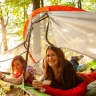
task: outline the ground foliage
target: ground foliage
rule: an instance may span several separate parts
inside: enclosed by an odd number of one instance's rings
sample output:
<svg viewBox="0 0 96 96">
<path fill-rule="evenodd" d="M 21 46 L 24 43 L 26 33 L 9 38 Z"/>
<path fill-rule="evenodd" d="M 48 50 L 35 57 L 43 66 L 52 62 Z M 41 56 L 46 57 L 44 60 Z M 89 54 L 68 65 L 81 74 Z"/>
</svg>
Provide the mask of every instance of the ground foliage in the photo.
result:
<svg viewBox="0 0 96 96">
<path fill-rule="evenodd" d="M 30 95 L 20 88 L 6 82 L 0 81 L 0 96 L 30 96 Z"/>
</svg>

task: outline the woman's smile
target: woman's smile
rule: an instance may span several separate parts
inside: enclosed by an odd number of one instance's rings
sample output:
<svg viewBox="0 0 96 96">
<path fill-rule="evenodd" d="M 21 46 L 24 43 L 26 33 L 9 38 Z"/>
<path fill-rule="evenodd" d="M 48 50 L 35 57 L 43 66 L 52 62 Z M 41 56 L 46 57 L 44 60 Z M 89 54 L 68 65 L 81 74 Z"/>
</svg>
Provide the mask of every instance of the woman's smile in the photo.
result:
<svg viewBox="0 0 96 96">
<path fill-rule="evenodd" d="M 47 63 L 50 64 L 48 65 L 52 67 L 57 65 L 58 63 L 58 58 L 55 52 L 54 51 L 49 49 L 47 52 L 47 57 L 46 55 L 47 61 Z"/>
</svg>

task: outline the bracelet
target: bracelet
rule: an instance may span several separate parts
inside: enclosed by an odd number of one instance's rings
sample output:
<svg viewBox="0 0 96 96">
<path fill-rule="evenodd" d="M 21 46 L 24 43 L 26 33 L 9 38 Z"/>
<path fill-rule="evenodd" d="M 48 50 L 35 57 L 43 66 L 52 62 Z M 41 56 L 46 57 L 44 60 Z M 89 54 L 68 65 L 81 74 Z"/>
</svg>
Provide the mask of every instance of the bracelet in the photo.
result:
<svg viewBox="0 0 96 96">
<path fill-rule="evenodd" d="M 2 75 L 1 80 L 2 80 L 7 76 L 4 75 Z"/>
</svg>

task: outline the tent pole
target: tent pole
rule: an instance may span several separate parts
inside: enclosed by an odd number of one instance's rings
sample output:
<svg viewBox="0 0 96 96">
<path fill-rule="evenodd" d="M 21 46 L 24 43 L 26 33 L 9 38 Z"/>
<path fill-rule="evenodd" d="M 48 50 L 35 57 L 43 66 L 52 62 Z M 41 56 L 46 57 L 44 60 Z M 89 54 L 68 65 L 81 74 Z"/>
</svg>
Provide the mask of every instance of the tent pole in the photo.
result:
<svg viewBox="0 0 96 96">
<path fill-rule="evenodd" d="M 28 39 L 26 40 L 29 40 L 24 43 L 28 42 L 27 50 L 26 57 L 26 62 L 25 63 L 23 76 L 22 85 L 23 89 L 26 89 L 24 88 L 25 84 L 25 77 L 27 64 L 28 60 L 28 56 L 30 44 L 31 33 L 33 29 L 32 24 L 31 22 L 31 29 L 30 27 L 28 38 L 27 36 Z"/>
</svg>

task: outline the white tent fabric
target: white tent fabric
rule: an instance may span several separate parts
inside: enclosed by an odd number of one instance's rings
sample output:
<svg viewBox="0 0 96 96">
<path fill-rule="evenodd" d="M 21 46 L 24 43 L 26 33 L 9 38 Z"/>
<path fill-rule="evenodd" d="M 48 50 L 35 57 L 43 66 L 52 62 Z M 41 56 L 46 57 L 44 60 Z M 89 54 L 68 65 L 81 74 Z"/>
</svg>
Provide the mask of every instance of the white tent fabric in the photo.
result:
<svg viewBox="0 0 96 96">
<path fill-rule="evenodd" d="M 96 13 L 94 12 L 90 12 L 80 11 L 82 12 L 78 11 L 79 12 L 73 11 L 62 11 L 58 10 L 60 11 L 56 11 L 42 12 L 44 13 L 38 14 L 34 17 L 30 19 L 30 23 L 32 19 L 32 23 L 33 23 L 40 18 L 35 18 L 40 16 L 37 15 L 40 15 L 42 18 L 42 14 L 44 14 L 43 15 L 47 13 L 49 16 L 49 29 L 50 29 L 48 33 L 51 32 L 53 35 L 55 42 L 54 46 L 60 47 L 67 48 L 80 53 L 90 57 L 94 59 L 96 59 L 96 26 L 95 28 L 96 24 Z M 29 26 L 27 30 L 30 29 L 31 26 Z M 37 23 L 33 24 L 36 26 Z M 35 29 L 34 25 L 33 28 L 34 29 Z M 38 43 L 38 39 L 37 37 L 37 41 Z M 37 52 L 35 53 L 39 53 L 41 52 Z"/>
<path fill-rule="evenodd" d="M 5 52 L 0 54 L 0 71 L 2 72 L 6 72 L 11 73 L 11 64 L 12 58 L 13 58 L 17 55 L 21 55 L 25 58 L 23 59 L 26 59 L 26 51 L 27 51 L 25 47 L 24 46 L 24 42 L 14 48 Z M 28 56 L 28 63 L 29 65 L 33 65 L 31 60 Z"/>
<path fill-rule="evenodd" d="M 50 18 L 50 22 L 49 26 L 51 27 L 51 32 L 53 32 L 57 48 L 58 47 L 62 47 L 66 48 L 79 52 L 95 59 L 96 59 L 96 13 L 90 12 L 56 12 L 52 11 L 54 12 L 49 12 L 48 14 Z"/>
</svg>

